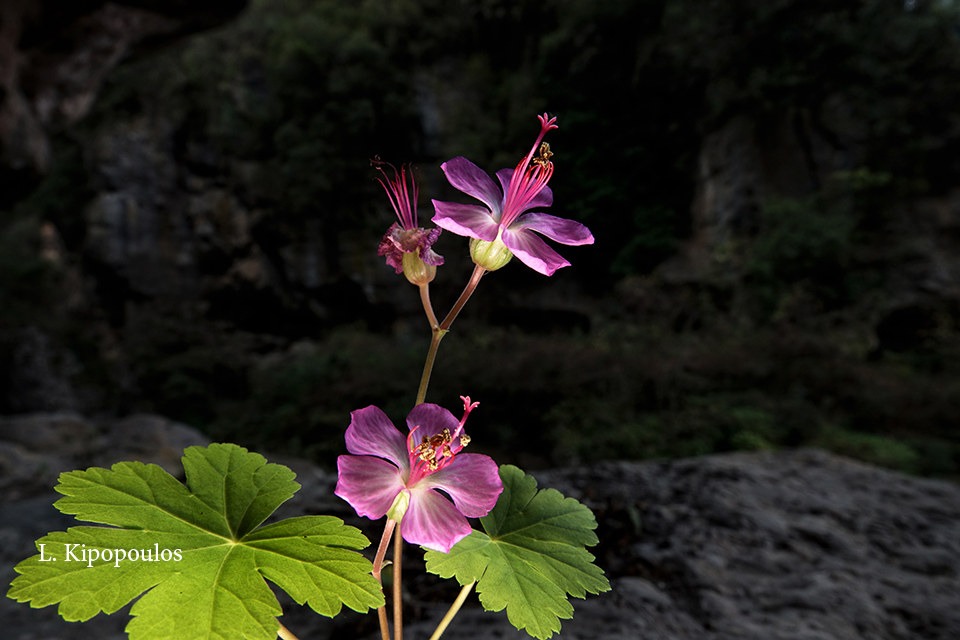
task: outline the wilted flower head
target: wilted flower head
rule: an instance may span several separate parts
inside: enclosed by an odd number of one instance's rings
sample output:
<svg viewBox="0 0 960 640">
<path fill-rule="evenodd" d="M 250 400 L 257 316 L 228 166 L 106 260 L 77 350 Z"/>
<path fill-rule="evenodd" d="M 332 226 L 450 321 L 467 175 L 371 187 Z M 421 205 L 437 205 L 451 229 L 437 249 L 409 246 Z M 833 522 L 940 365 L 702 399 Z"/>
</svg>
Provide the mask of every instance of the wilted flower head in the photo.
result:
<svg viewBox="0 0 960 640">
<path fill-rule="evenodd" d="M 432 281 L 436 272 L 436 266 L 443 265 L 444 259 L 433 251 L 432 247 L 441 233 L 440 229 L 427 229 L 418 227 L 417 210 L 418 189 L 412 173 L 408 167 L 402 166 L 399 171 L 392 165 L 375 159 L 372 163 L 382 176 L 377 179 L 385 190 L 399 222 L 391 225 L 378 245 L 378 255 L 385 257 L 387 264 L 395 268 L 396 273 L 404 273 L 411 282 L 418 284 Z"/>
<path fill-rule="evenodd" d="M 496 173 L 500 187 L 479 167 L 465 157 L 456 157 L 440 165 L 450 184 L 459 190 L 481 201 L 483 205 L 433 201 L 435 212 L 432 221 L 443 229 L 471 238 L 471 253 L 476 263 L 488 270 L 495 270 L 505 265 L 513 255 L 532 269 L 548 276 L 570 263 L 548 246 L 537 233 L 562 244 L 571 245 L 593 244 L 594 239 L 588 228 L 578 222 L 531 210 L 551 206 L 553 199 L 552 191 L 547 185 L 554 171 L 550 146 L 542 140 L 547 132 L 557 127 L 555 118 L 544 114 L 538 116 L 541 126 L 540 132 L 529 152 L 514 169 L 505 168 Z"/>
<path fill-rule="evenodd" d="M 345 435 L 347 449 L 351 454 L 338 457 L 338 480 L 335 493 L 349 503 L 362 516 L 377 519 L 389 513 L 391 518 L 402 520 L 401 533 L 406 541 L 445 553 L 472 530 L 466 518 L 484 516 L 493 508 L 503 488 L 496 463 L 487 455 L 461 453 L 470 440 L 463 430 L 469 413 L 478 405 L 464 396 L 464 416 L 458 421 L 449 411 L 435 404 L 425 403 L 416 406 L 407 416 L 409 434 L 405 437 L 379 408 L 371 406 L 353 412 Z"/>
</svg>

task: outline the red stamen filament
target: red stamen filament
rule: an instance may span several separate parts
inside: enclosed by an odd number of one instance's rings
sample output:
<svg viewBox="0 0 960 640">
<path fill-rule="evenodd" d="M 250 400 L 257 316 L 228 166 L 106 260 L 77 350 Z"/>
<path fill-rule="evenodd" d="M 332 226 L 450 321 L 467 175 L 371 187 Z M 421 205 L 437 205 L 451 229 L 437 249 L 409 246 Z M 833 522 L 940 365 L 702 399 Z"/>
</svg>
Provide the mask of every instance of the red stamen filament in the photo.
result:
<svg viewBox="0 0 960 640">
<path fill-rule="evenodd" d="M 409 188 L 407 182 L 406 167 L 401 166 L 399 173 L 390 163 L 381 162 L 374 160 L 374 166 L 384 176 L 377 179 L 386 192 L 391 205 L 403 228 L 408 230 L 416 228 L 418 223 L 416 206 L 418 201 L 418 188 L 411 173 Z M 393 170 L 395 176 L 391 179 L 383 168 L 384 164 Z"/>
<path fill-rule="evenodd" d="M 517 165 L 512 177 L 506 194 L 500 223 L 502 227 L 508 227 L 543 189 L 549 181 L 553 172 L 553 163 L 548 159 L 551 155 L 548 145 L 541 146 L 542 141 L 547 132 L 558 127 L 555 123 L 557 118 L 548 118 L 546 113 L 537 117 L 541 123 L 541 130 L 529 152 Z M 534 161 L 534 155 L 539 150 L 540 156 Z"/>
<path fill-rule="evenodd" d="M 423 436 L 418 444 L 414 445 L 414 434 L 420 427 L 415 427 L 410 433 L 407 440 L 410 453 L 411 473 L 409 482 L 414 483 L 420 479 L 441 469 L 450 464 L 458 453 L 470 443 L 470 436 L 462 432 L 470 412 L 478 406 L 479 402 L 472 402 L 468 396 L 461 396 L 464 406 L 464 414 L 453 434 L 449 429 L 444 429 L 439 433 L 432 436 Z"/>
</svg>

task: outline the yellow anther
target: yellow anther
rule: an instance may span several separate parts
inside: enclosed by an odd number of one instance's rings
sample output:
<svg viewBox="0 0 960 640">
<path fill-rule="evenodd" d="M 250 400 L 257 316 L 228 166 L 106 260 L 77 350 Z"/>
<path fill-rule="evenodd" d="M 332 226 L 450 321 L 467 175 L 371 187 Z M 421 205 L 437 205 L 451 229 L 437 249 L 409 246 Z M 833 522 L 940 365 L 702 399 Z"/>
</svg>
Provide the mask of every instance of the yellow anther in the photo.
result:
<svg viewBox="0 0 960 640">
<path fill-rule="evenodd" d="M 554 155 L 551 151 L 548 143 L 542 142 L 538 151 L 538 155 L 531 160 L 531 166 L 536 165 L 545 168 L 550 164 L 552 156 Z"/>
</svg>

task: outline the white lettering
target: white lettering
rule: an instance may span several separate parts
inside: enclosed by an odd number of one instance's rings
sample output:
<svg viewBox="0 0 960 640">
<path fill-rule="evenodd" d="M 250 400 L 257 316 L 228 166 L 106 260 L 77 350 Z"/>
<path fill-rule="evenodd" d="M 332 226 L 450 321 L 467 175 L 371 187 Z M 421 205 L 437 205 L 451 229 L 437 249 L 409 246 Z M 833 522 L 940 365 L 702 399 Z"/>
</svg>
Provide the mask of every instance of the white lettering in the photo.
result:
<svg viewBox="0 0 960 640">
<path fill-rule="evenodd" d="M 112 563 L 115 568 L 126 562 L 180 562 L 184 559 L 182 549 L 161 548 L 157 542 L 150 548 L 133 548 L 129 549 L 115 548 L 88 548 L 86 544 L 72 543 L 64 543 L 64 562 L 82 562 L 91 568 L 99 563 Z M 57 561 L 57 557 L 50 555 L 45 543 L 38 543 L 37 547 L 40 553 L 39 562 L 52 562 Z"/>
<path fill-rule="evenodd" d="M 81 545 L 69 543 L 65 545 L 65 561 L 69 562 L 72 561 L 83 561 L 79 558 L 74 554 L 74 550 Z"/>
<path fill-rule="evenodd" d="M 46 562 L 55 561 L 55 558 L 49 558 L 45 556 L 45 543 L 38 544 L 40 553 L 40 557 L 39 562 Z"/>
</svg>

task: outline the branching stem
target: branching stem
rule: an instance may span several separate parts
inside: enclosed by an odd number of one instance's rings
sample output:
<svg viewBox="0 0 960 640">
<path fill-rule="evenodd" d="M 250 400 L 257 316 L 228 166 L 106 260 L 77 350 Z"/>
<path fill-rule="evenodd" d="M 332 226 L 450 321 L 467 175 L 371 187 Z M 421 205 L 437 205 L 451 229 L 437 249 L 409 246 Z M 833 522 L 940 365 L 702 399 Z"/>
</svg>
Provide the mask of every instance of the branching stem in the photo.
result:
<svg viewBox="0 0 960 640">
<path fill-rule="evenodd" d="M 440 342 L 447 332 L 434 325 L 430 343 L 424 365 L 415 405 L 422 404 L 425 400 L 432 373 L 433 367 L 439 347 Z"/>
<path fill-rule="evenodd" d="M 475 290 L 481 278 L 487 271 L 478 265 L 476 265 L 466 286 L 453 306 L 439 326 L 440 329 L 448 331 L 456 318 Z"/>
<path fill-rule="evenodd" d="M 465 305 L 476 289 L 482 277 L 487 271 L 476 264 L 474 270 L 457 300 L 442 322 L 437 323 L 437 319 L 430 302 L 428 285 L 420 286 L 421 298 L 427 319 L 432 329 L 432 336 L 425 361 L 415 404 L 422 404 L 425 400 L 434 364 L 440 343 Z"/>
<path fill-rule="evenodd" d="M 420 296 L 426 317 L 432 331 L 431 340 L 425 360 L 415 404 L 422 404 L 425 400 L 440 343 L 476 289 L 486 270 L 476 265 L 460 296 L 439 324 L 430 299 L 429 284 L 420 285 Z M 401 526 L 396 526 L 395 531 L 393 590 L 393 610 L 394 640 L 402 640 L 402 588 L 401 577 L 402 545 Z M 471 583 L 462 589 L 460 594 L 439 624 L 431 640 L 439 638 L 463 604 L 475 583 Z M 388 538 L 396 523 L 389 518 L 374 563 L 374 577 L 382 583 L 380 576 Z M 384 606 L 377 610 L 380 621 L 382 640 L 389 640 L 389 625 Z"/>
</svg>

